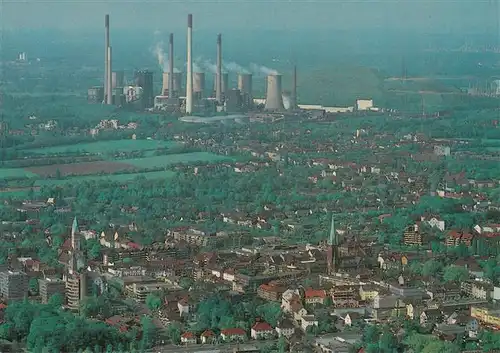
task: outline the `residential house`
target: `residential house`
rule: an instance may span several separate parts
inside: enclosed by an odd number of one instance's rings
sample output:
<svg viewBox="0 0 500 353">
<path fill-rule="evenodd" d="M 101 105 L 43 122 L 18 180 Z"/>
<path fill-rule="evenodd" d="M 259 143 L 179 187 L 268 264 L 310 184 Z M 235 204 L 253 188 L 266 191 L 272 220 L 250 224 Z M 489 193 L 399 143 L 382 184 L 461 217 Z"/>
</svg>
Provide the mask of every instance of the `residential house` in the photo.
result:
<svg viewBox="0 0 500 353">
<path fill-rule="evenodd" d="M 318 326 L 318 322 L 315 316 L 313 315 L 303 315 L 301 319 L 301 327 L 304 332 L 306 331 L 309 326 Z"/>
<path fill-rule="evenodd" d="M 190 332 L 186 332 L 181 335 L 181 343 L 188 344 L 196 344 L 197 342 L 196 336 L 192 333 Z"/>
<path fill-rule="evenodd" d="M 257 295 L 261 298 L 270 301 L 277 301 L 279 302 L 282 298 L 282 296 L 286 289 L 283 287 L 270 283 L 268 284 L 263 284 L 258 287 L 257 291 Z"/>
<path fill-rule="evenodd" d="M 274 335 L 275 331 L 272 327 L 271 325 L 266 322 L 257 322 L 252 326 L 251 331 L 251 337 L 254 339 L 261 339 L 268 338 Z"/>
<path fill-rule="evenodd" d="M 302 317 L 306 315 L 307 315 L 307 311 L 300 303 L 296 303 L 292 305 L 291 310 L 294 320 L 298 321 L 297 322 L 301 321 Z"/>
<path fill-rule="evenodd" d="M 446 236 L 445 243 L 445 245 L 449 247 L 458 246 L 462 244 L 466 246 L 466 247 L 470 247 L 472 243 L 473 237 L 474 236 L 470 233 L 465 231 L 457 230 L 450 230 Z"/>
<path fill-rule="evenodd" d="M 444 231 L 445 229 L 445 221 L 440 218 L 441 217 L 435 216 L 431 216 L 425 217 L 427 216 L 422 216 L 421 219 L 421 221 L 426 223 L 432 228 L 436 228 L 441 231 Z"/>
<path fill-rule="evenodd" d="M 295 332 L 295 326 L 289 319 L 285 319 L 280 321 L 277 325 L 275 329 L 279 337 L 283 336 L 287 337 L 287 338 L 292 336 Z"/>
<path fill-rule="evenodd" d="M 405 245 L 414 245 L 421 246 L 422 244 L 422 234 L 420 233 L 418 224 L 414 224 L 407 227 L 404 233 L 403 237 L 403 241 Z"/>
<path fill-rule="evenodd" d="M 205 330 L 200 336 L 201 343 L 206 344 L 212 344 L 215 340 L 215 335 L 213 331 L 211 330 Z"/>
<path fill-rule="evenodd" d="M 344 321 L 344 325 L 349 327 L 352 326 L 353 322 L 355 322 L 360 319 L 361 319 L 362 316 L 359 313 L 355 312 L 348 312 L 350 313 L 346 313 L 344 317 L 342 317 L 340 318 Z"/>
<path fill-rule="evenodd" d="M 471 293 L 472 297 L 479 299 L 488 300 L 492 297 L 492 295 L 494 288 L 492 284 L 487 282 L 474 281 L 472 284 L 472 289 Z"/>
<path fill-rule="evenodd" d="M 403 316 L 406 312 L 406 306 L 400 297 L 393 295 L 387 296 L 383 296 L 379 295 L 374 298 L 371 310 L 372 317 L 376 320 L 382 320 L 392 316 L 396 316 L 398 317 Z"/>
<path fill-rule="evenodd" d="M 294 290 L 288 289 L 282 295 L 281 307 L 283 308 L 283 311 L 287 312 L 291 312 L 292 310 L 291 305 L 297 303 L 301 303 L 301 301 L 300 294 L 298 290 Z"/>
<path fill-rule="evenodd" d="M 242 341 L 246 339 L 246 331 L 240 328 L 230 328 L 228 329 L 221 330 L 221 331 L 220 335 L 222 340 L 226 342 L 235 341 Z"/>
<path fill-rule="evenodd" d="M 316 290 L 309 288 L 310 289 L 306 289 L 304 295 L 304 299 L 306 304 L 324 304 L 327 295 L 325 290 Z"/>
<path fill-rule="evenodd" d="M 364 301 L 370 301 L 374 299 L 379 293 L 379 290 L 377 286 L 368 284 L 365 284 L 359 287 L 359 295 L 361 300 Z"/>
<path fill-rule="evenodd" d="M 421 312 L 419 319 L 421 325 L 425 325 L 430 323 L 434 323 L 439 320 L 442 316 L 441 310 L 437 309 L 425 309 L 425 310 Z"/>
</svg>

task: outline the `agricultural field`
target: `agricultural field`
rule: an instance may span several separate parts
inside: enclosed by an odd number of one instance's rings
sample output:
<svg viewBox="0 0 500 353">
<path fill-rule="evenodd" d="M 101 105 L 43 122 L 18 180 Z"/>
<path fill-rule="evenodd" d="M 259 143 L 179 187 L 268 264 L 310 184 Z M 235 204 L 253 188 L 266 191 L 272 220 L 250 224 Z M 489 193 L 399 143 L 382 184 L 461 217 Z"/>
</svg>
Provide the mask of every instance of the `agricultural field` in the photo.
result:
<svg viewBox="0 0 500 353">
<path fill-rule="evenodd" d="M 122 171 L 132 170 L 136 169 L 133 165 L 117 162 L 98 161 L 94 162 L 89 162 L 70 164 L 59 164 L 43 166 L 38 166 L 24 169 L 33 174 L 43 177 L 55 177 L 59 172 L 60 176 L 79 175 L 106 174 L 110 174 Z"/>
<path fill-rule="evenodd" d="M 40 155 L 48 155 L 70 153 L 82 153 L 99 154 L 113 152 L 120 152 L 147 151 L 174 147 L 178 145 L 176 142 L 155 140 L 143 140 L 123 139 L 121 140 L 100 141 L 70 145 L 55 146 L 40 148 L 25 149 L 24 152 Z"/>
<path fill-rule="evenodd" d="M 38 174 L 34 173 L 22 168 L 0 168 L 0 179 L 9 178 L 27 178 L 36 177 L 37 175 Z"/>
<path fill-rule="evenodd" d="M 65 179 L 49 179 L 39 180 L 35 182 L 35 186 L 56 185 L 60 185 L 72 182 L 89 181 L 98 181 L 105 180 L 123 183 L 127 182 L 132 181 L 139 177 L 143 177 L 150 180 L 157 179 L 168 179 L 174 176 L 176 172 L 168 171 L 157 171 L 155 172 L 132 173 L 124 174 L 100 175 L 89 175 L 81 176 L 69 177 Z"/>
<path fill-rule="evenodd" d="M 141 158 L 121 160 L 121 163 L 125 163 L 133 166 L 139 169 L 152 168 L 158 168 L 167 167 L 170 165 L 180 163 L 203 162 L 218 162 L 229 159 L 226 157 L 207 152 L 192 152 L 194 153 L 176 154 Z"/>
</svg>

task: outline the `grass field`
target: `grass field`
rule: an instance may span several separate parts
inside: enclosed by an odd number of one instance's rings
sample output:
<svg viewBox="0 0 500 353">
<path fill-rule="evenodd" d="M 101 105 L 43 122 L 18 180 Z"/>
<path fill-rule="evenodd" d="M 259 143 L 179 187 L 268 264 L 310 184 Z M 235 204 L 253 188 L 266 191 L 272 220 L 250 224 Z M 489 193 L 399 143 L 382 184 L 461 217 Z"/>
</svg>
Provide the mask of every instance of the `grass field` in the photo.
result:
<svg viewBox="0 0 500 353">
<path fill-rule="evenodd" d="M 152 140 L 140 140 L 125 139 L 121 140 L 100 141 L 80 144 L 56 146 L 40 148 L 27 149 L 26 152 L 30 153 L 46 155 L 66 153 L 73 153 L 78 152 L 96 154 L 120 151 L 121 152 L 129 152 L 142 150 L 144 151 L 167 148 L 173 147 L 177 145 L 177 142 Z"/>
<path fill-rule="evenodd" d="M 207 152 L 192 152 L 194 153 L 177 154 L 158 156 L 142 158 L 120 160 L 120 163 L 123 163 L 131 165 L 137 168 L 145 168 L 166 167 L 173 164 L 180 163 L 186 163 L 199 161 L 204 162 L 216 162 L 228 159 L 227 157 L 221 156 Z"/>
<path fill-rule="evenodd" d="M 36 174 L 21 168 L 0 168 L 0 178 L 27 178 L 34 177 L 38 176 Z"/>
<path fill-rule="evenodd" d="M 150 180 L 157 179 L 168 179 L 174 176 L 176 172 L 168 171 L 157 171 L 155 172 L 133 173 L 125 174 L 103 175 L 93 175 L 81 176 L 69 177 L 66 179 L 51 179 L 39 180 L 35 182 L 35 186 L 54 185 L 60 185 L 72 182 L 89 181 L 93 181 L 106 180 L 118 182 L 127 182 L 132 181 L 138 177 L 143 177 Z"/>
</svg>

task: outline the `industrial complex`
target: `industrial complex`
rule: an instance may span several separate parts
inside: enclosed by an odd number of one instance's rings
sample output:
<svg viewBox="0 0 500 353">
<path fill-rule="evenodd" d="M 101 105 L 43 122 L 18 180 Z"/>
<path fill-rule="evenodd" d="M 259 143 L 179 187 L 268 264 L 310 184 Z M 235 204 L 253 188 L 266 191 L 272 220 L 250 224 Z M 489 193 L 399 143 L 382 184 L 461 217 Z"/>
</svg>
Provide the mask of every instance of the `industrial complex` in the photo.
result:
<svg viewBox="0 0 500 353">
<path fill-rule="evenodd" d="M 183 121 L 194 121 L 185 116 L 198 116 L 203 117 L 230 114 L 237 114 L 253 112 L 265 112 L 272 117 L 288 112 L 297 112 L 301 110 L 316 110 L 330 113 L 341 112 L 351 112 L 357 110 L 375 110 L 372 100 L 360 100 L 351 107 L 325 107 L 318 105 L 299 105 L 297 101 L 297 69 L 294 65 L 291 93 L 285 93 L 282 84 L 282 75 L 276 72 L 267 73 L 267 81 L 265 98 L 254 98 L 252 91 L 252 73 L 242 71 L 238 73 L 236 88 L 230 87 L 228 73 L 223 71 L 222 48 L 222 35 L 218 33 L 216 41 L 216 62 L 213 80 L 213 90 L 207 94 L 206 75 L 198 69 L 194 69 L 193 56 L 193 15 L 188 14 L 187 37 L 186 70 L 185 74 L 174 68 L 174 35 L 170 32 L 168 55 L 168 68 L 163 69 L 161 90 L 157 96 L 154 91 L 152 71 L 143 70 L 134 72 L 134 79 L 125 83 L 124 71 L 112 71 L 112 53 L 110 39 L 109 15 L 105 15 L 105 64 L 104 85 L 88 88 L 88 102 L 93 103 L 100 103 L 121 106 L 126 106 L 139 110 L 174 112 L 185 115 Z"/>
</svg>

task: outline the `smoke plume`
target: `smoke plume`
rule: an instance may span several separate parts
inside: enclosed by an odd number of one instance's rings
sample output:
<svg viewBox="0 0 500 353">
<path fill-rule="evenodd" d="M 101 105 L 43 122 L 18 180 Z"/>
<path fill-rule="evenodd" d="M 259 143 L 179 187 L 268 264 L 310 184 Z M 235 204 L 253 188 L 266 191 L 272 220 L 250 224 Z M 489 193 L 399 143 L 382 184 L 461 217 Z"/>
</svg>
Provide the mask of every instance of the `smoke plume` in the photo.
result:
<svg viewBox="0 0 500 353">
<path fill-rule="evenodd" d="M 278 75 L 278 71 L 267 67 L 266 66 L 258 65 L 253 63 L 250 65 L 253 72 L 254 71 L 256 73 L 260 73 L 266 75 Z"/>
<path fill-rule="evenodd" d="M 246 69 L 238 64 L 234 62 L 225 62 L 224 61 L 223 66 L 227 71 L 236 73 L 241 74 L 247 74 L 251 73 Z"/>
<path fill-rule="evenodd" d="M 203 63 L 203 67 L 208 71 L 211 73 L 216 74 L 217 72 L 217 65 L 208 60 L 205 60 Z"/>
<path fill-rule="evenodd" d="M 162 72 L 168 72 L 169 70 L 169 64 L 168 55 L 165 53 L 164 48 L 164 43 L 161 41 L 159 41 L 152 50 L 153 53 L 156 57 L 159 65 L 162 70 Z M 176 73 L 180 72 L 180 70 L 174 67 L 174 72 Z"/>
</svg>

